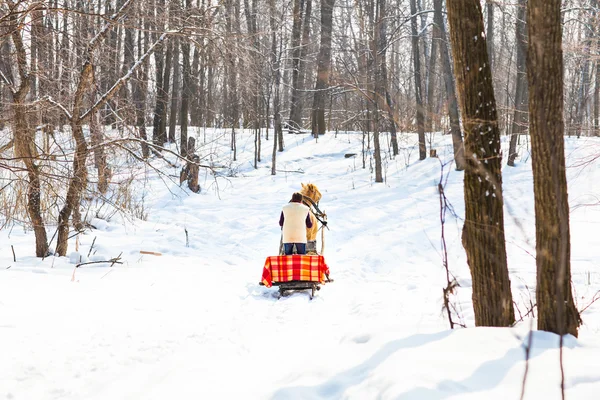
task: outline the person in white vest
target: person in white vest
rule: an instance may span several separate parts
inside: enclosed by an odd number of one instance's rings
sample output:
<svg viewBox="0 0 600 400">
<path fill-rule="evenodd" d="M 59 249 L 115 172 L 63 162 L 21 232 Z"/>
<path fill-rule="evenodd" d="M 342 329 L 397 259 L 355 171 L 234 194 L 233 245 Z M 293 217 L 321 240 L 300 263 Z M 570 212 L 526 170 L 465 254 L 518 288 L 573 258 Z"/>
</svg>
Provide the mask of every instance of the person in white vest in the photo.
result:
<svg viewBox="0 0 600 400">
<path fill-rule="evenodd" d="M 306 228 L 312 228 L 312 223 L 310 216 L 310 212 L 308 207 L 302 203 L 303 195 L 297 192 L 293 194 L 289 203 L 283 207 L 280 218 L 279 224 L 282 228 L 282 240 L 285 254 L 290 255 L 294 253 L 294 247 L 297 254 L 306 254 L 306 247 L 307 239 Z"/>
</svg>

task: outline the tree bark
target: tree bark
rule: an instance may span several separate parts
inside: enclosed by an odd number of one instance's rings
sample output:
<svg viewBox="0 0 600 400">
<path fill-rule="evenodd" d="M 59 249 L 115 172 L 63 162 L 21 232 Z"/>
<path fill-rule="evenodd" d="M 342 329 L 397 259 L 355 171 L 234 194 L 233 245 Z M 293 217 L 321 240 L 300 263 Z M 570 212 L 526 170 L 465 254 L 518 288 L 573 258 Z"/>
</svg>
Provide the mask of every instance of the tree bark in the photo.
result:
<svg viewBox="0 0 600 400">
<path fill-rule="evenodd" d="M 181 146 L 180 153 L 182 157 L 186 158 L 189 154 L 194 153 L 195 149 L 188 149 L 188 133 L 189 105 L 191 94 L 192 80 L 190 60 L 190 43 L 185 39 L 181 44 L 183 77 L 181 99 L 180 114 L 179 118 L 180 122 L 180 142 Z M 186 13 L 190 10 L 192 5 L 190 0 L 186 0 Z"/>
<path fill-rule="evenodd" d="M 170 142 L 175 143 L 176 141 L 176 133 L 177 117 L 179 109 L 178 105 L 180 97 L 180 74 L 179 51 L 179 39 L 172 40 L 173 48 L 173 79 L 171 93 L 171 98 L 169 122 L 169 129 L 168 134 Z M 185 146 L 182 142 L 181 147 Z"/>
<path fill-rule="evenodd" d="M 517 55 L 516 64 L 517 73 L 515 87 L 515 108 L 510 139 L 509 150 L 507 165 L 514 166 L 515 159 L 517 155 L 516 147 L 519 136 L 527 130 L 528 118 L 528 92 L 526 63 L 527 45 L 526 0 L 519 0 L 516 21 L 516 43 Z"/>
<path fill-rule="evenodd" d="M 567 333 L 577 336 L 580 317 L 573 300 L 571 288 L 569 212 L 564 150 L 563 89 L 563 66 L 561 8 L 561 0 L 529 0 L 527 10 L 529 39 L 527 73 L 530 96 L 529 104 L 536 224 L 536 255 L 537 277 L 536 297 L 538 313 L 538 329 L 562 335 Z"/>
<path fill-rule="evenodd" d="M 415 0 L 410 0 L 411 22 L 412 48 L 414 73 L 415 95 L 417 108 L 416 115 L 419 146 L 419 159 L 423 161 L 426 157 L 426 148 L 424 126 L 424 120 L 421 75 L 420 57 L 419 44 L 419 37 L 417 27 L 417 9 Z"/>
<path fill-rule="evenodd" d="M 444 72 L 444 82 L 447 99 L 447 105 L 450 124 L 450 132 L 452 136 L 454 158 L 456 170 L 461 171 L 465 169 L 464 148 L 458 108 L 458 102 L 456 96 L 455 81 L 451 66 L 450 53 L 447 42 L 447 35 L 442 10 L 442 0 L 434 0 L 434 23 L 439 27 L 442 40 L 440 42 L 440 50 L 441 60 Z"/>
<path fill-rule="evenodd" d="M 302 127 L 301 118 L 300 93 L 300 84 L 299 80 L 300 70 L 301 39 L 302 17 L 304 6 L 304 0 L 294 0 L 293 13 L 293 20 L 291 37 L 292 57 L 292 76 L 291 89 L 290 112 L 290 116 L 288 122 L 288 129 L 290 133 L 299 133 Z"/>
<path fill-rule="evenodd" d="M 486 36 L 487 50 L 490 66 L 493 66 L 494 48 L 494 0 L 486 0 L 487 22 Z"/>
<path fill-rule="evenodd" d="M 436 72 L 438 53 L 438 43 L 441 39 L 440 28 L 435 22 L 435 16 L 432 28 L 431 51 L 429 60 L 427 86 L 427 110 L 425 130 L 432 133 L 434 129 L 434 105 L 435 107 L 434 91 L 437 73 Z"/>
<path fill-rule="evenodd" d="M 465 220 L 462 235 L 462 241 L 467 254 L 467 261 L 471 271 L 475 320 L 476 326 L 510 326 L 514 321 L 514 312 L 507 264 L 504 229 L 500 139 L 491 70 L 487 54 L 480 0 L 447 0 L 448 16 L 456 77 L 465 134 L 466 167 L 464 176 Z"/>
<path fill-rule="evenodd" d="M 325 100 L 329 93 L 328 89 L 331 64 L 331 53 L 333 10 L 335 0 L 321 0 L 321 31 L 320 46 L 317 64 L 317 78 L 315 86 L 315 92 L 313 100 L 312 121 L 312 135 L 315 137 L 326 133 L 325 110 Z"/>
<path fill-rule="evenodd" d="M 29 218 L 33 227 L 36 243 L 36 257 L 44 257 L 48 255 L 49 247 L 46 230 L 41 211 L 41 187 L 39 166 L 35 162 L 38 156 L 35 141 L 35 130 L 30 127 L 28 121 L 28 109 L 25 100 L 31 89 L 31 75 L 27 68 L 26 52 L 22 37 L 22 28 L 17 23 L 16 13 L 14 16 L 9 16 L 9 30 L 15 48 L 17 67 L 19 74 L 19 86 L 15 89 L 9 82 L 5 82 L 10 88 L 12 97 L 14 141 L 15 156 L 23 161 L 28 174 L 27 210 Z M 15 7 L 13 3 L 9 1 L 10 6 Z M 10 69 L 9 65 L 1 65 Z M 7 70 L 2 68 L 3 72 Z"/>
<path fill-rule="evenodd" d="M 164 45 L 160 45 L 154 52 L 155 66 L 155 71 L 156 99 L 153 120 L 153 145 L 162 146 L 167 142 L 166 133 L 161 128 L 164 126 L 163 122 L 164 110 L 166 104 L 163 81 L 165 69 L 165 58 L 163 49 Z M 165 0 L 154 0 L 153 5 L 160 8 L 165 6 Z M 157 32 L 164 28 L 164 22 L 162 28 L 156 24 L 152 27 Z M 153 32 L 153 40 L 157 38 L 158 34 Z"/>
</svg>

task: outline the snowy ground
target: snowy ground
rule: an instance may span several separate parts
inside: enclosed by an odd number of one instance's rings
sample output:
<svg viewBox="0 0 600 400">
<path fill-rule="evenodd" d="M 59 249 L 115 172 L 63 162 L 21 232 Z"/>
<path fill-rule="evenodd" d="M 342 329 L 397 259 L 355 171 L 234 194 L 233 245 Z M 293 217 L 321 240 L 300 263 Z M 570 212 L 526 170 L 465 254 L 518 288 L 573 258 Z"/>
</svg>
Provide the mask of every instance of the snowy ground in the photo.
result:
<svg viewBox="0 0 600 400">
<path fill-rule="evenodd" d="M 166 167 L 159 159 L 152 163 L 168 175 L 160 177 L 151 169 L 136 175 L 134 197 L 140 215 L 147 214 L 147 221 L 123 217 L 96 205 L 88 219 L 96 228 L 79 237 L 79 253 L 74 238 L 70 244 L 71 257 L 35 259 L 33 234 L 18 226 L 0 231 L 0 399 L 412 399 L 519 399 L 523 388 L 525 346 L 534 327 L 524 399 L 560 399 L 559 337 L 535 330 L 535 321 L 526 318 L 514 328 L 474 328 L 469 273 L 460 239 L 464 206 L 462 198 L 462 175 L 447 164 L 443 170 L 444 189 L 458 217 L 448 212 L 445 227 L 450 269 L 461 285 L 452 300 L 458 311 L 452 318 L 470 328 L 451 330 L 442 308 L 442 288 L 447 284 L 441 258 L 440 206 L 436 188 L 442 172 L 439 159 L 419 160 L 413 136 L 402 136 L 400 156 L 385 160 L 385 184 L 375 184 L 373 172 L 362 167 L 360 134 L 329 133 L 316 142 L 307 135 L 285 135 L 286 151 L 277 154 L 278 175 L 270 176 L 271 141 L 263 141 L 262 162 L 253 170 L 253 139 L 249 134 L 238 137 L 238 160 L 232 162 L 227 135 L 213 140 L 210 130 L 200 156 L 229 166 L 216 181 L 208 174 L 201 177 L 202 192 L 197 195 L 177 187 L 179 169 Z M 323 194 L 320 206 L 328 215 L 330 230 L 325 232 L 324 254 L 335 282 L 325 285 L 312 302 L 305 292 L 276 299 L 276 289 L 258 286 L 266 256 L 276 254 L 280 240 L 279 212 L 303 181 L 317 184 Z M 588 306 L 600 288 L 600 206 L 595 205 L 600 194 L 600 162 L 587 160 L 600 153 L 599 139 L 566 139 L 572 240 L 572 277 L 578 309 Z M 504 168 L 506 239 L 513 294 L 520 314 L 525 314 L 535 295 L 535 234 L 531 162 L 524 142 L 517 168 Z M 563 353 L 567 399 L 598 399 L 600 390 L 600 306 L 598 301 L 585 310 L 578 340 L 567 336 Z M 433 139 L 443 162 L 451 158 L 450 138 L 438 135 Z M 75 262 L 88 259 L 93 260 L 106 260 L 121 255 L 123 265 L 93 264 L 74 269 Z M 140 254 L 140 250 L 160 252 L 161 256 Z M 344 158 L 345 153 L 358 153 L 355 158 Z M 12 245 L 18 262 L 13 262 Z"/>
</svg>

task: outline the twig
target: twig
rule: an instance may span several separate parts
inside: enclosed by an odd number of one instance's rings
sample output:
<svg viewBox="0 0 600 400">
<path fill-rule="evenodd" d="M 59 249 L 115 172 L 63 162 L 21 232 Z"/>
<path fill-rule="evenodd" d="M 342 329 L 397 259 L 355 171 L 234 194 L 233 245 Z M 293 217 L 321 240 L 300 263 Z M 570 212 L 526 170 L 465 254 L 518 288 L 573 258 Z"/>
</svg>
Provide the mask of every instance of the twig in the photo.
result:
<svg viewBox="0 0 600 400">
<path fill-rule="evenodd" d="M 95 241 L 97 237 L 94 237 L 94 238 L 89 251 L 87 257 L 89 258 L 95 243 Z"/>
<path fill-rule="evenodd" d="M 103 275 L 100 279 L 102 279 L 111 272 L 114 270 L 112 269 L 110 269 L 107 273 Z"/>
<path fill-rule="evenodd" d="M 11 246 L 13 257 L 13 261 L 16 262 L 16 257 L 14 249 L 14 247 L 12 244 Z"/>
<path fill-rule="evenodd" d="M 532 346 L 533 334 L 533 318 L 530 321 L 530 326 L 529 335 L 527 343 L 524 347 L 525 351 L 525 369 L 523 377 L 521 393 L 520 400 L 524 400 L 526 383 L 528 373 L 530 354 Z"/>
<path fill-rule="evenodd" d="M 582 313 L 593 304 L 598 300 L 600 300 L 600 291 L 599 291 L 592 297 L 592 301 L 589 304 L 579 311 L 580 315 Z"/>
<path fill-rule="evenodd" d="M 123 262 L 119 261 L 122 253 L 120 253 L 116 258 L 108 259 L 110 260 L 94 261 L 86 262 L 82 263 L 78 263 L 75 268 L 79 268 L 80 266 L 87 265 L 102 263 L 111 263 L 111 267 L 115 264 L 123 264 Z"/>
<path fill-rule="evenodd" d="M 442 262 L 446 272 L 447 286 L 443 290 L 443 295 L 444 307 L 447 312 L 450 328 L 453 329 L 456 324 L 452 318 L 452 313 L 450 307 L 450 295 L 454 292 L 455 288 L 460 286 L 455 278 L 449 270 L 448 261 L 447 249 L 445 237 L 445 216 L 447 208 L 448 208 L 447 199 L 444 192 L 443 177 L 444 179 L 444 166 L 440 159 L 441 169 L 440 181 L 438 184 L 438 189 L 440 205 L 441 240 L 442 250 Z"/>
<path fill-rule="evenodd" d="M 110 266 L 111 267 L 113 267 L 115 263 L 123 264 L 121 263 L 123 262 L 119 262 L 120 258 L 122 254 L 122 251 L 117 257 L 112 260 L 113 261 Z"/>
</svg>

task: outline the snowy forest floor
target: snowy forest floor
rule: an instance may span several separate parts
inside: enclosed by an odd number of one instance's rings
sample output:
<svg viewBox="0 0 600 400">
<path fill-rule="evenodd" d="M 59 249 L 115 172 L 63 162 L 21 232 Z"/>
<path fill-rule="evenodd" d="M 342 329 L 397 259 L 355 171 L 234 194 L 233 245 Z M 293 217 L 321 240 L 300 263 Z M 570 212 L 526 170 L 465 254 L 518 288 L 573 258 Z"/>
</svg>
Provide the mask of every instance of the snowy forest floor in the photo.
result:
<svg viewBox="0 0 600 400">
<path fill-rule="evenodd" d="M 327 133 L 316 141 L 308 135 L 284 135 L 285 151 L 277 154 L 277 175 L 271 176 L 272 140 L 263 140 L 262 161 L 253 169 L 254 139 L 248 131 L 237 135 L 237 161 L 232 160 L 229 135 L 217 130 L 198 131 L 202 162 L 222 165 L 217 178 L 202 170 L 200 195 L 178 186 L 181 163 L 166 154 L 176 168 L 157 158 L 150 162 L 158 171 L 130 160 L 121 160 L 112 182 L 131 181 L 131 186 L 113 184 L 111 193 L 128 190 L 129 205 L 141 219 L 129 216 L 95 200 L 87 204 L 87 219 L 94 228 L 69 242 L 70 257 L 35 258 L 34 234 L 17 224 L 0 231 L 0 399 L 301 399 L 520 399 L 525 368 L 525 348 L 534 329 L 524 399 L 560 399 L 559 339 L 556 335 L 535 331 L 535 320 L 527 316 L 513 328 L 474 328 L 471 294 L 471 279 L 460 237 L 464 212 L 462 172 L 453 171 L 451 138 L 437 134 L 432 139 L 440 157 L 419 161 L 415 135 L 401 135 L 401 151 L 397 157 L 384 156 L 384 183 L 375 183 L 369 157 L 363 169 L 361 133 Z M 600 288 L 600 160 L 600 141 L 596 138 L 565 139 L 571 212 L 571 265 L 575 300 L 584 320 L 578 338 L 565 338 L 564 367 L 567 399 L 597 399 L 600 388 L 600 302 L 592 303 Z M 292 194 L 307 182 L 317 184 L 323 195 L 319 207 L 327 213 L 330 230 L 326 230 L 324 255 L 335 282 L 324 285 L 312 301 L 304 291 L 277 299 L 277 289 L 258 286 L 266 256 L 277 254 L 280 236 L 279 213 Z M 518 320 L 535 302 L 535 224 L 531 160 L 524 137 L 516 167 L 503 167 L 506 242 L 512 289 Z M 451 330 L 441 300 L 447 277 L 442 262 L 439 184 L 441 178 L 451 207 L 444 222 L 449 269 L 461 285 L 451 297 L 454 321 L 469 328 Z M 120 255 L 123 264 L 94 263 L 75 269 L 76 262 L 107 260 Z M 143 254 L 139 251 L 160 252 L 161 256 Z M 56 228 L 48 225 L 49 237 Z"/>
</svg>

